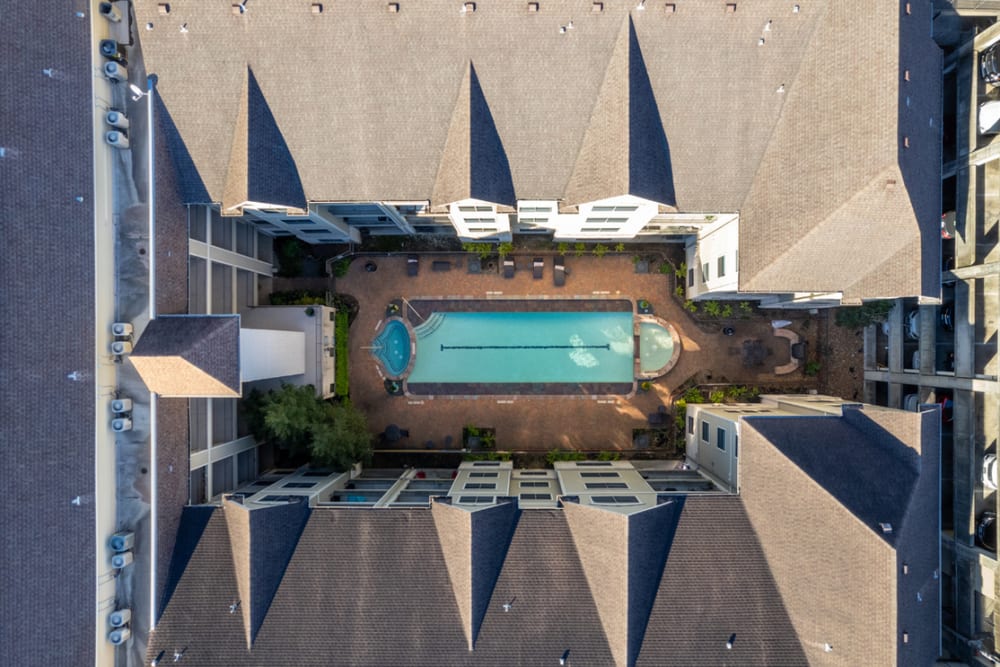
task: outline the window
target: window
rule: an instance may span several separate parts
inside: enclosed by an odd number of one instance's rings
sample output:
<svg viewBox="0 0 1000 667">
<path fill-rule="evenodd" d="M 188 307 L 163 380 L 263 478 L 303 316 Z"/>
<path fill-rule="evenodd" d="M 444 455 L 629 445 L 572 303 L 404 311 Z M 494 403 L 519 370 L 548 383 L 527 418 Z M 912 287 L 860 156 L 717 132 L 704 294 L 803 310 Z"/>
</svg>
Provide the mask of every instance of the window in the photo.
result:
<svg viewBox="0 0 1000 667">
<path fill-rule="evenodd" d="M 294 496 L 284 495 L 268 495 L 261 499 L 261 502 L 287 502 L 291 500 Z"/>
<path fill-rule="evenodd" d="M 330 472 L 318 471 L 309 471 L 302 474 L 303 477 L 326 477 L 332 474 Z"/>
<path fill-rule="evenodd" d="M 548 474 L 544 471 L 522 471 L 520 474 L 523 476 L 544 476 Z"/>
<path fill-rule="evenodd" d="M 702 264 L 701 277 L 703 283 L 707 283 L 710 277 L 710 266 L 707 262 Z"/>
<path fill-rule="evenodd" d="M 585 225 L 601 224 L 610 225 L 621 225 L 627 223 L 627 218 L 605 217 L 588 217 L 585 221 Z"/>
<path fill-rule="evenodd" d="M 599 226 L 590 225 L 590 226 L 585 225 L 581 227 L 581 232 L 594 233 L 613 233 L 619 231 L 619 227 Z"/>
<path fill-rule="evenodd" d="M 493 207 L 486 205 L 478 205 L 474 206 L 458 206 L 460 212 L 493 212 Z"/>
<path fill-rule="evenodd" d="M 695 430 L 694 425 L 694 418 L 691 416 L 687 416 L 687 433 L 693 436 Z"/>
<path fill-rule="evenodd" d="M 627 483 L 621 482 L 589 482 L 585 484 L 587 489 L 624 489 L 628 488 Z"/>
<path fill-rule="evenodd" d="M 551 207 L 545 206 L 524 206 L 519 209 L 520 213 L 547 213 L 551 212 Z"/>
<path fill-rule="evenodd" d="M 309 218 L 298 218 L 296 219 L 283 219 L 282 222 L 290 226 L 313 225 L 313 221 Z"/>
<path fill-rule="evenodd" d="M 312 488 L 317 484 L 314 482 L 290 482 L 283 485 L 282 484 L 282 488 L 292 488 L 301 489 Z"/>
<path fill-rule="evenodd" d="M 638 206 L 595 206 L 590 209 L 594 212 L 633 212 L 637 210 Z"/>
<path fill-rule="evenodd" d="M 493 496 L 460 496 L 458 500 L 459 503 L 468 504 L 489 504 L 493 503 Z"/>
<path fill-rule="evenodd" d="M 520 217 L 518 220 L 519 223 L 524 224 L 543 224 L 548 222 L 548 218 L 528 217 Z"/>
<path fill-rule="evenodd" d="M 471 472 L 469 476 L 472 478 L 498 478 L 498 472 L 485 472 L 479 471 L 477 472 Z"/>
<path fill-rule="evenodd" d="M 500 462 L 496 461 L 479 461 L 473 463 L 473 467 L 499 467 Z"/>
<path fill-rule="evenodd" d="M 720 278 L 725 276 L 725 256 L 721 256 L 717 258 L 717 274 Z"/>
<path fill-rule="evenodd" d="M 487 489 L 492 490 L 496 489 L 496 483 L 466 483 L 464 487 L 465 490 L 480 489 Z"/>
<path fill-rule="evenodd" d="M 734 434 L 733 443 L 733 455 L 734 457 L 738 457 L 738 435 Z"/>
<path fill-rule="evenodd" d="M 549 482 L 545 481 L 522 481 L 520 484 L 521 488 L 549 488 Z"/>
<path fill-rule="evenodd" d="M 695 283 L 695 276 L 693 268 L 689 268 L 687 274 L 688 283 L 688 287 L 693 287 Z"/>
<path fill-rule="evenodd" d="M 582 478 L 617 478 L 621 475 L 617 472 L 582 472 L 581 475 Z"/>
<path fill-rule="evenodd" d="M 717 440 L 716 444 L 719 450 L 725 451 L 726 447 L 726 430 L 720 427 L 717 430 Z"/>
<path fill-rule="evenodd" d="M 701 423 L 701 440 L 705 442 L 709 442 L 709 424 L 703 420 Z"/>
<path fill-rule="evenodd" d="M 577 467 L 611 467 L 612 463 L 608 461 L 584 461 L 576 463 Z"/>
<path fill-rule="evenodd" d="M 552 498 L 551 494 L 545 493 L 525 493 L 521 494 L 520 498 L 524 500 L 551 500 Z"/>
<path fill-rule="evenodd" d="M 616 505 L 631 504 L 639 504 L 639 499 L 635 496 L 625 496 L 592 496 L 590 501 L 594 504 L 612 504 Z"/>
</svg>

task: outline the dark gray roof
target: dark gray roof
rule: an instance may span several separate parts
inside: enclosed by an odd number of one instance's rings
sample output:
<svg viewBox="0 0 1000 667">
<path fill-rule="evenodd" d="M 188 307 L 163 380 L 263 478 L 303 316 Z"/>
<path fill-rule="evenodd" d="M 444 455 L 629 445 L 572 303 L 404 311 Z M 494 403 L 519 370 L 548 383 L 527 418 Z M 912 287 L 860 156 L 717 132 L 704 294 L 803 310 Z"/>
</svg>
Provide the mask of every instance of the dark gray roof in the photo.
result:
<svg viewBox="0 0 1000 667">
<path fill-rule="evenodd" d="M 52 0 L 34 4 L 12 4 L 3 8 L 4 21 L 19 26 L 0 42 L 6 98 L 0 164 L 0 202 L 7 253 L 0 265 L 0 302 L 5 324 L 0 360 L 4 380 L 0 385 L 0 399 L 3 405 L 3 493 L 5 501 L 0 523 L 4 544 L 0 570 L 4 585 L 0 615 L 0 641 L 5 665 L 94 664 L 97 632 L 95 625 L 95 447 L 95 333 L 93 120 L 90 9 L 86 3 L 70 6 Z M 38 642 L 40 623 L 54 631 Z M 76 19 L 75 9 L 86 14 Z M 70 504 L 79 495 L 80 505 Z"/>
<path fill-rule="evenodd" d="M 242 389 L 240 370 L 240 319 L 238 315 L 163 315 L 149 322 L 136 344 L 129 358 L 150 391 L 165 396 L 182 397 L 225 396 L 239 396 Z"/>
<path fill-rule="evenodd" d="M 729 656 L 743 665 L 799 665 L 806 662 L 764 557 L 738 496 L 680 498 L 630 518 L 577 505 L 561 510 L 532 510 L 515 513 L 501 506 L 481 515 L 484 530 L 502 537 L 510 527 L 513 533 L 486 607 L 472 652 L 442 544 L 440 517 L 456 517 L 462 510 L 444 505 L 428 509 L 357 510 L 344 508 L 313 509 L 249 652 L 240 615 L 227 613 L 229 605 L 240 596 L 227 510 L 188 509 L 171 572 L 181 574 L 150 643 L 150 654 L 187 645 L 185 659 L 194 665 L 327 665 L 334 654 L 345 665 L 478 665 L 551 664 L 567 649 L 574 665 L 664 665 L 721 664 Z M 616 559 L 602 565 L 593 559 L 606 551 L 604 543 L 618 532 L 623 544 L 611 546 Z M 646 627 L 639 633 L 629 617 L 632 605 L 641 607 L 634 618 Z M 738 638 L 731 654 L 724 644 L 733 632 Z M 610 579 L 587 584 L 599 569 Z M 618 564 L 632 571 L 631 578 L 618 574 Z M 607 628 L 620 628 L 621 635 L 606 636 Z M 637 553 L 627 554 L 626 543 L 634 543 Z"/>
</svg>

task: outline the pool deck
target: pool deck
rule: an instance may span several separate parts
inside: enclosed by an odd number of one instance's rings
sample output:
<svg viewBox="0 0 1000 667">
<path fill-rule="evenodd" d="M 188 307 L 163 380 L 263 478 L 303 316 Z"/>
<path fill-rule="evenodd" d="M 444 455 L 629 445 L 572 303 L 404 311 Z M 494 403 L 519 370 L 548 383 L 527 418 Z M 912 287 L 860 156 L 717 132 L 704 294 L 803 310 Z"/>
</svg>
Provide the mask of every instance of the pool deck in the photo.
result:
<svg viewBox="0 0 1000 667">
<path fill-rule="evenodd" d="M 587 450 L 632 448 L 632 429 L 647 427 L 647 416 L 669 401 L 672 392 L 696 373 L 711 374 L 711 381 L 774 385 L 783 382 L 803 382 L 798 376 L 775 377 L 772 367 L 789 362 L 788 348 L 775 342 L 768 322 L 760 318 L 734 321 L 735 335 L 727 338 L 719 331 L 708 333 L 696 324 L 671 294 L 673 278 L 658 273 L 636 274 L 630 256 L 566 257 L 568 275 L 564 287 L 553 285 L 551 257 L 546 257 L 543 279 L 532 278 L 531 256 L 516 256 L 517 270 L 513 278 L 505 278 L 498 272 L 471 274 L 466 271 L 469 254 L 423 256 L 418 276 L 407 276 L 406 254 L 355 259 L 345 277 L 336 279 L 336 291 L 353 295 L 360 303 L 359 313 L 350 330 L 350 381 L 352 401 L 367 414 L 372 432 L 379 433 L 393 423 L 411 434 L 393 447 L 424 449 L 429 441 L 442 450 L 448 437 L 453 447 L 460 447 L 462 428 L 468 424 L 495 428 L 498 449 L 546 451 L 555 447 Z M 507 299 L 519 297 L 544 300 L 601 299 L 648 299 L 656 315 L 674 325 L 683 347 L 676 365 L 667 375 L 653 382 L 652 390 L 629 396 L 500 396 L 458 397 L 390 396 L 385 389 L 375 361 L 368 349 L 390 302 L 401 297 L 408 300 L 451 299 Z M 745 340 L 759 340 L 774 352 L 761 367 L 745 368 L 741 349 Z M 432 271 L 432 261 L 451 261 L 451 271 Z M 376 262 L 377 271 L 365 272 L 365 262 Z"/>
</svg>

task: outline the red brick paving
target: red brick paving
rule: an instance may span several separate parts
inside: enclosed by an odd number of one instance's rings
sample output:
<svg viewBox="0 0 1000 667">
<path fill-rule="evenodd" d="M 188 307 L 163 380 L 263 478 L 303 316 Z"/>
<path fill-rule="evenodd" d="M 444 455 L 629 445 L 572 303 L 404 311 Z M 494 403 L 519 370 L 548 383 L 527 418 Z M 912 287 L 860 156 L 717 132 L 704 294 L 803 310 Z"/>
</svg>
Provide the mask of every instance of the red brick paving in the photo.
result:
<svg viewBox="0 0 1000 667">
<path fill-rule="evenodd" d="M 461 266 L 446 272 L 431 272 L 431 258 L 423 256 L 418 277 L 406 277 L 406 256 L 356 258 L 346 276 L 336 280 L 336 291 L 357 297 L 361 309 L 350 330 L 350 381 L 352 401 L 367 414 L 371 429 L 379 434 L 390 422 L 410 431 L 410 437 L 397 444 L 402 447 L 423 448 L 428 440 L 441 450 L 446 436 L 451 436 L 454 448 L 460 446 L 462 426 L 470 423 L 495 428 L 499 450 L 546 450 L 556 447 L 588 450 L 631 447 L 632 429 L 645 426 L 647 415 L 669 401 L 672 393 L 694 375 L 709 383 L 772 384 L 804 381 L 800 372 L 779 378 L 771 372 L 774 366 L 788 362 L 788 344 L 772 337 L 769 322 L 762 317 L 727 322 L 737 331 L 731 338 L 721 334 L 722 325 L 699 326 L 672 296 L 673 276 L 656 273 L 636 275 L 630 256 L 567 257 L 568 278 L 563 288 L 552 285 L 552 258 L 547 256 L 544 279 L 532 279 L 531 256 L 516 256 L 518 271 L 512 280 L 495 273 L 472 275 L 465 272 L 468 255 L 434 256 L 434 260 L 448 259 Z M 497 297 L 548 296 L 562 298 L 605 296 L 612 298 L 648 299 L 657 315 L 674 324 L 683 342 L 680 361 L 667 375 L 655 381 L 652 390 L 629 397 L 582 397 L 546 396 L 457 398 L 395 397 L 387 395 L 372 355 L 361 347 L 370 345 L 389 302 L 394 298 Z M 743 339 L 757 338 L 773 351 L 763 367 L 744 369 L 741 355 Z M 378 264 L 375 272 L 364 271 L 368 260 Z M 809 332 L 793 326 L 807 341 Z"/>
</svg>

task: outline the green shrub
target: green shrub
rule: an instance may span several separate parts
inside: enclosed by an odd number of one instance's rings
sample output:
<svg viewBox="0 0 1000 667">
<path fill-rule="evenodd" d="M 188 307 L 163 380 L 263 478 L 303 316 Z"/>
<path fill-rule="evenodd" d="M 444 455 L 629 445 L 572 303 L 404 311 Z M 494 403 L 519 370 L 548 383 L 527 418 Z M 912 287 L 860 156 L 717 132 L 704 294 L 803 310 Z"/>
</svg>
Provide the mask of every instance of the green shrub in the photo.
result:
<svg viewBox="0 0 1000 667">
<path fill-rule="evenodd" d="M 683 284 L 677 284 L 674 291 L 676 296 L 683 299 L 685 292 L 685 288 Z"/>
<path fill-rule="evenodd" d="M 726 396 L 726 392 L 723 390 L 712 390 L 709 395 L 709 403 L 724 403 Z"/>
<path fill-rule="evenodd" d="M 581 242 L 574 243 L 574 255 L 577 257 L 582 257 L 586 250 L 585 244 Z"/>
<path fill-rule="evenodd" d="M 621 253 L 625 252 L 626 247 L 624 243 L 620 242 L 615 245 L 614 249 L 616 253 Z"/>
<path fill-rule="evenodd" d="M 501 259 L 507 257 L 513 250 L 513 244 L 510 242 L 503 242 L 498 245 L 498 253 Z"/>
<path fill-rule="evenodd" d="M 332 263 L 331 270 L 334 277 L 341 278 L 347 275 L 351 264 L 351 260 L 347 258 L 344 258 Z"/>
<path fill-rule="evenodd" d="M 592 250 L 593 254 L 597 257 L 603 257 L 609 251 L 608 247 L 600 243 L 597 243 Z"/>
<path fill-rule="evenodd" d="M 556 448 L 549 451 L 546 456 L 546 462 L 550 465 L 558 461 L 582 461 L 587 459 L 584 453 L 577 451 L 573 451 L 561 450 Z"/>
<path fill-rule="evenodd" d="M 720 315 L 724 318 L 732 317 L 733 312 L 733 306 L 729 303 L 725 303 L 722 307 Z"/>
<path fill-rule="evenodd" d="M 598 453 L 598 455 L 596 460 L 601 461 L 616 461 L 620 459 L 620 454 L 618 451 L 604 450 Z"/>
<path fill-rule="evenodd" d="M 269 295 L 270 305 L 323 305 L 326 303 L 325 294 L 321 292 L 313 290 L 286 290 L 273 292 Z"/>
<path fill-rule="evenodd" d="M 301 275 L 303 268 L 303 263 L 304 255 L 301 242 L 297 238 L 289 236 L 275 239 L 274 246 L 274 250 L 278 263 L 278 275 L 282 277 L 296 277 Z"/>
<path fill-rule="evenodd" d="M 557 247 L 558 254 L 564 255 L 568 252 L 570 247 L 568 243 L 564 242 L 560 242 Z"/>
<path fill-rule="evenodd" d="M 683 308 L 691 313 L 695 313 L 698 311 L 698 307 L 696 303 L 690 300 L 685 301 Z"/>
<path fill-rule="evenodd" d="M 675 272 L 673 265 L 668 262 L 664 262 L 659 265 L 658 272 L 664 275 L 668 275 Z"/>
<path fill-rule="evenodd" d="M 681 262 L 681 264 L 676 268 L 675 272 L 675 276 L 678 280 L 682 280 L 682 281 L 686 278 L 687 268 L 686 262 Z"/>
<path fill-rule="evenodd" d="M 817 361 L 813 360 L 806 363 L 804 369 L 805 375 L 812 377 L 817 375 L 821 369 L 821 364 Z"/>
<path fill-rule="evenodd" d="M 739 308 L 741 315 L 746 316 L 752 315 L 754 309 L 750 302 L 744 301 L 739 302 Z"/>
<path fill-rule="evenodd" d="M 463 456 L 463 461 L 510 461 L 513 455 L 509 452 L 504 452 L 490 451 L 488 452 L 468 453 Z"/>
<path fill-rule="evenodd" d="M 345 311 L 337 310 L 335 318 L 335 394 L 342 397 L 347 396 L 349 391 L 348 343 L 349 331 L 349 314 Z"/>
<path fill-rule="evenodd" d="M 482 259 L 487 259 L 494 251 L 492 244 L 483 242 L 475 243 L 466 242 L 462 244 L 463 250 L 477 255 Z"/>
<path fill-rule="evenodd" d="M 705 402 L 704 396 L 699 389 L 692 387 L 685 391 L 681 398 L 688 404 L 699 404 Z"/>
<path fill-rule="evenodd" d="M 883 322 L 893 307 L 893 302 L 886 300 L 868 302 L 860 306 L 842 306 L 836 309 L 835 322 L 838 326 L 851 329 L 861 328 L 877 322 Z"/>
<path fill-rule="evenodd" d="M 703 303 L 703 312 L 710 317 L 719 317 L 722 312 L 722 308 L 720 302 L 716 301 L 707 301 Z"/>
</svg>

